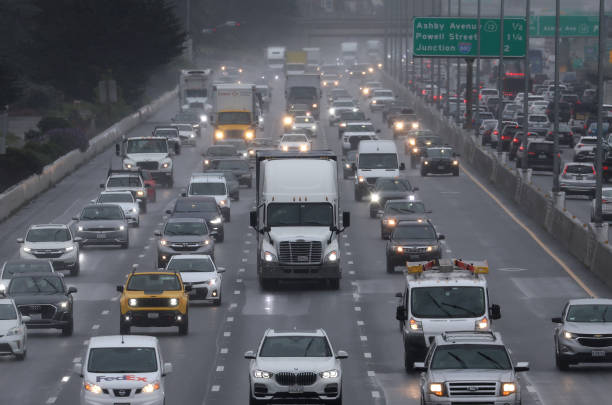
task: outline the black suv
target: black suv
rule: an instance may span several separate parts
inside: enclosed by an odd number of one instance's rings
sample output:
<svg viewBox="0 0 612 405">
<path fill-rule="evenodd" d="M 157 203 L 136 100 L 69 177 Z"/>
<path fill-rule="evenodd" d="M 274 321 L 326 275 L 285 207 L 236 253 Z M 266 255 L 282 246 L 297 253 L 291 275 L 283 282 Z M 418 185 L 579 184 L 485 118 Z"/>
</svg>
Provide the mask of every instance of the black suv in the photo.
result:
<svg viewBox="0 0 612 405">
<path fill-rule="evenodd" d="M 527 146 L 519 146 L 516 156 L 516 168 L 522 168 L 522 159 L 524 154 L 527 153 L 527 168 L 530 168 L 534 170 L 553 171 L 554 161 L 553 142 L 540 139 L 533 139 L 527 141 Z"/>
<path fill-rule="evenodd" d="M 456 159 L 459 155 L 454 152 L 452 148 L 448 147 L 436 147 L 434 148 L 427 148 L 423 151 L 422 158 L 423 158 L 421 166 L 421 177 L 431 173 L 436 174 L 445 174 L 452 173 L 453 176 L 459 176 L 459 161 Z"/>
<path fill-rule="evenodd" d="M 28 329 L 44 329 L 49 328 L 62 330 L 62 336 L 71 336 L 73 332 L 73 299 L 72 294 L 77 292 L 76 287 L 66 287 L 63 280 L 63 275 L 59 273 L 25 273 L 14 275 L 6 290 L 8 295 L 14 299 L 15 303 L 23 316 L 29 316 L 31 320 L 26 323 Z"/>
<path fill-rule="evenodd" d="M 386 268 L 388 273 L 394 272 L 395 266 L 404 264 L 408 261 L 426 261 L 441 258 L 442 254 L 441 240 L 445 239 L 444 235 L 438 234 L 433 225 L 428 219 L 418 219 L 413 221 L 402 221 L 397 224 L 390 236 L 386 249 Z"/>
<path fill-rule="evenodd" d="M 408 180 L 395 178 L 378 178 L 375 183 L 370 195 L 370 202 L 369 206 L 370 218 L 375 218 L 385 205 L 388 200 L 397 199 L 407 199 L 411 196 L 414 200 L 414 192 L 418 191 L 418 187 L 413 187 Z"/>
</svg>

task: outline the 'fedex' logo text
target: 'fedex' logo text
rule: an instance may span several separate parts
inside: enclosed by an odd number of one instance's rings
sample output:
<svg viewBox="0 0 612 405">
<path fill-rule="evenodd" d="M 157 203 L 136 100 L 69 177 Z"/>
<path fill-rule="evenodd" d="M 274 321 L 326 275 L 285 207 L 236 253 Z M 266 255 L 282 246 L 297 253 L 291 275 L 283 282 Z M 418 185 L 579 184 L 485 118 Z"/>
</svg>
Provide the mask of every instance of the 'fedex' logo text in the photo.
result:
<svg viewBox="0 0 612 405">
<path fill-rule="evenodd" d="M 147 378 L 145 377 L 141 377 L 134 375 L 126 375 L 114 377 L 112 376 L 107 376 L 101 375 L 103 376 L 97 376 L 96 378 L 96 382 L 107 381 L 128 381 L 147 382 Z"/>
</svg>

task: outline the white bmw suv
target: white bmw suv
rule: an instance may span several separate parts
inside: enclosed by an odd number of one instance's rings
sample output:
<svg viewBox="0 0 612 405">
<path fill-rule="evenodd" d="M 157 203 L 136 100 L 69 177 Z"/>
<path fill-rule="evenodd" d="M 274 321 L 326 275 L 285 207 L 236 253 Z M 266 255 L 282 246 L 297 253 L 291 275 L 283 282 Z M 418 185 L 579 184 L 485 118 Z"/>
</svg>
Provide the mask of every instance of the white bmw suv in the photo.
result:
<svg viewBox="0 0 612 405">
<path fill-rule="evenodd" d="M 328 404 L 341 405 L 342 401 L 342 373 L 340 360 L 348 357 L 347 353 L 341 350 L 334 354 L 326 332 L 321 329 L 306 331 L 293 330 L 289 331 L 277 331 L 269 328 L 264 334 L 257 352 L 249 351 L 245 352 L 245 358 L 250 360 L 249 375 L 250 386 L 249 403 L 251 405 L 267 403 L 274 400 L 285 400 L 289 402 L 293 400 L 318 399 Z"/>
</svg>

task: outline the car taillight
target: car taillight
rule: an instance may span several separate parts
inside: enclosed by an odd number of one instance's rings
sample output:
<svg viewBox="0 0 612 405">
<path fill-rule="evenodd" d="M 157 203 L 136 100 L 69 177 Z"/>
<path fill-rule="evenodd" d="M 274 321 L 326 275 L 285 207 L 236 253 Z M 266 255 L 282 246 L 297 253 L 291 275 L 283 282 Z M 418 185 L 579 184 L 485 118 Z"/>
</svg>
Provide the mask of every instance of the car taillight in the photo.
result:
<svg viewBox="0 0 612 405">
<path fill-rule="evenodd" d="M 524 146 L 520 146 L 519 149 L 519 150 L 523 151 L 525 149 Z"/>
<path fill-rule="evenodd" d="M 528 155 L 536 155 L 536 153 L 534 152 L 528 152 Z"/>
<path fill-rule="evenodd" d="M 514 138 L 513 141 L 514 143 L 518 143 L 521 141 L 517 138 Z"/>
<path fill-rule="evenodd" d="M 426 90 L 422 90 L 422 95 L 425 95 L 426 94 Z"/>
<path fill-rule="evenodd" d="M 493 133 L 497 135 L 498 133 L 498 132 L 496 129 Z"/>
<path fill-rule="evenodd" d="M 609 167 L 607 166 L 603 166 L 603 170 L 605 171 L 609 170 Z"/>
</svg>

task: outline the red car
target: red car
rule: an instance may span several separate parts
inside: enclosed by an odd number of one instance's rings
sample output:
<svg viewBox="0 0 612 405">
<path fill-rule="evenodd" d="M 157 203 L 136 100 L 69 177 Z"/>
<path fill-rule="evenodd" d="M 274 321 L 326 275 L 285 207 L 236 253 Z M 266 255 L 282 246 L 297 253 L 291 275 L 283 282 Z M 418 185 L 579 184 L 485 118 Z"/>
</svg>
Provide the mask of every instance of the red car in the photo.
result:
<svg viewBox="0 0 612 405">
<path fill-rule="evenodd" d="M 142 175 L 145 185 L 148 185 L 147 192 L 147 201 L 151 202 L 155 202 L 156 200 L 156 181 L 152 176 L 150 172 L 142 171 Z"/>
</svg>

